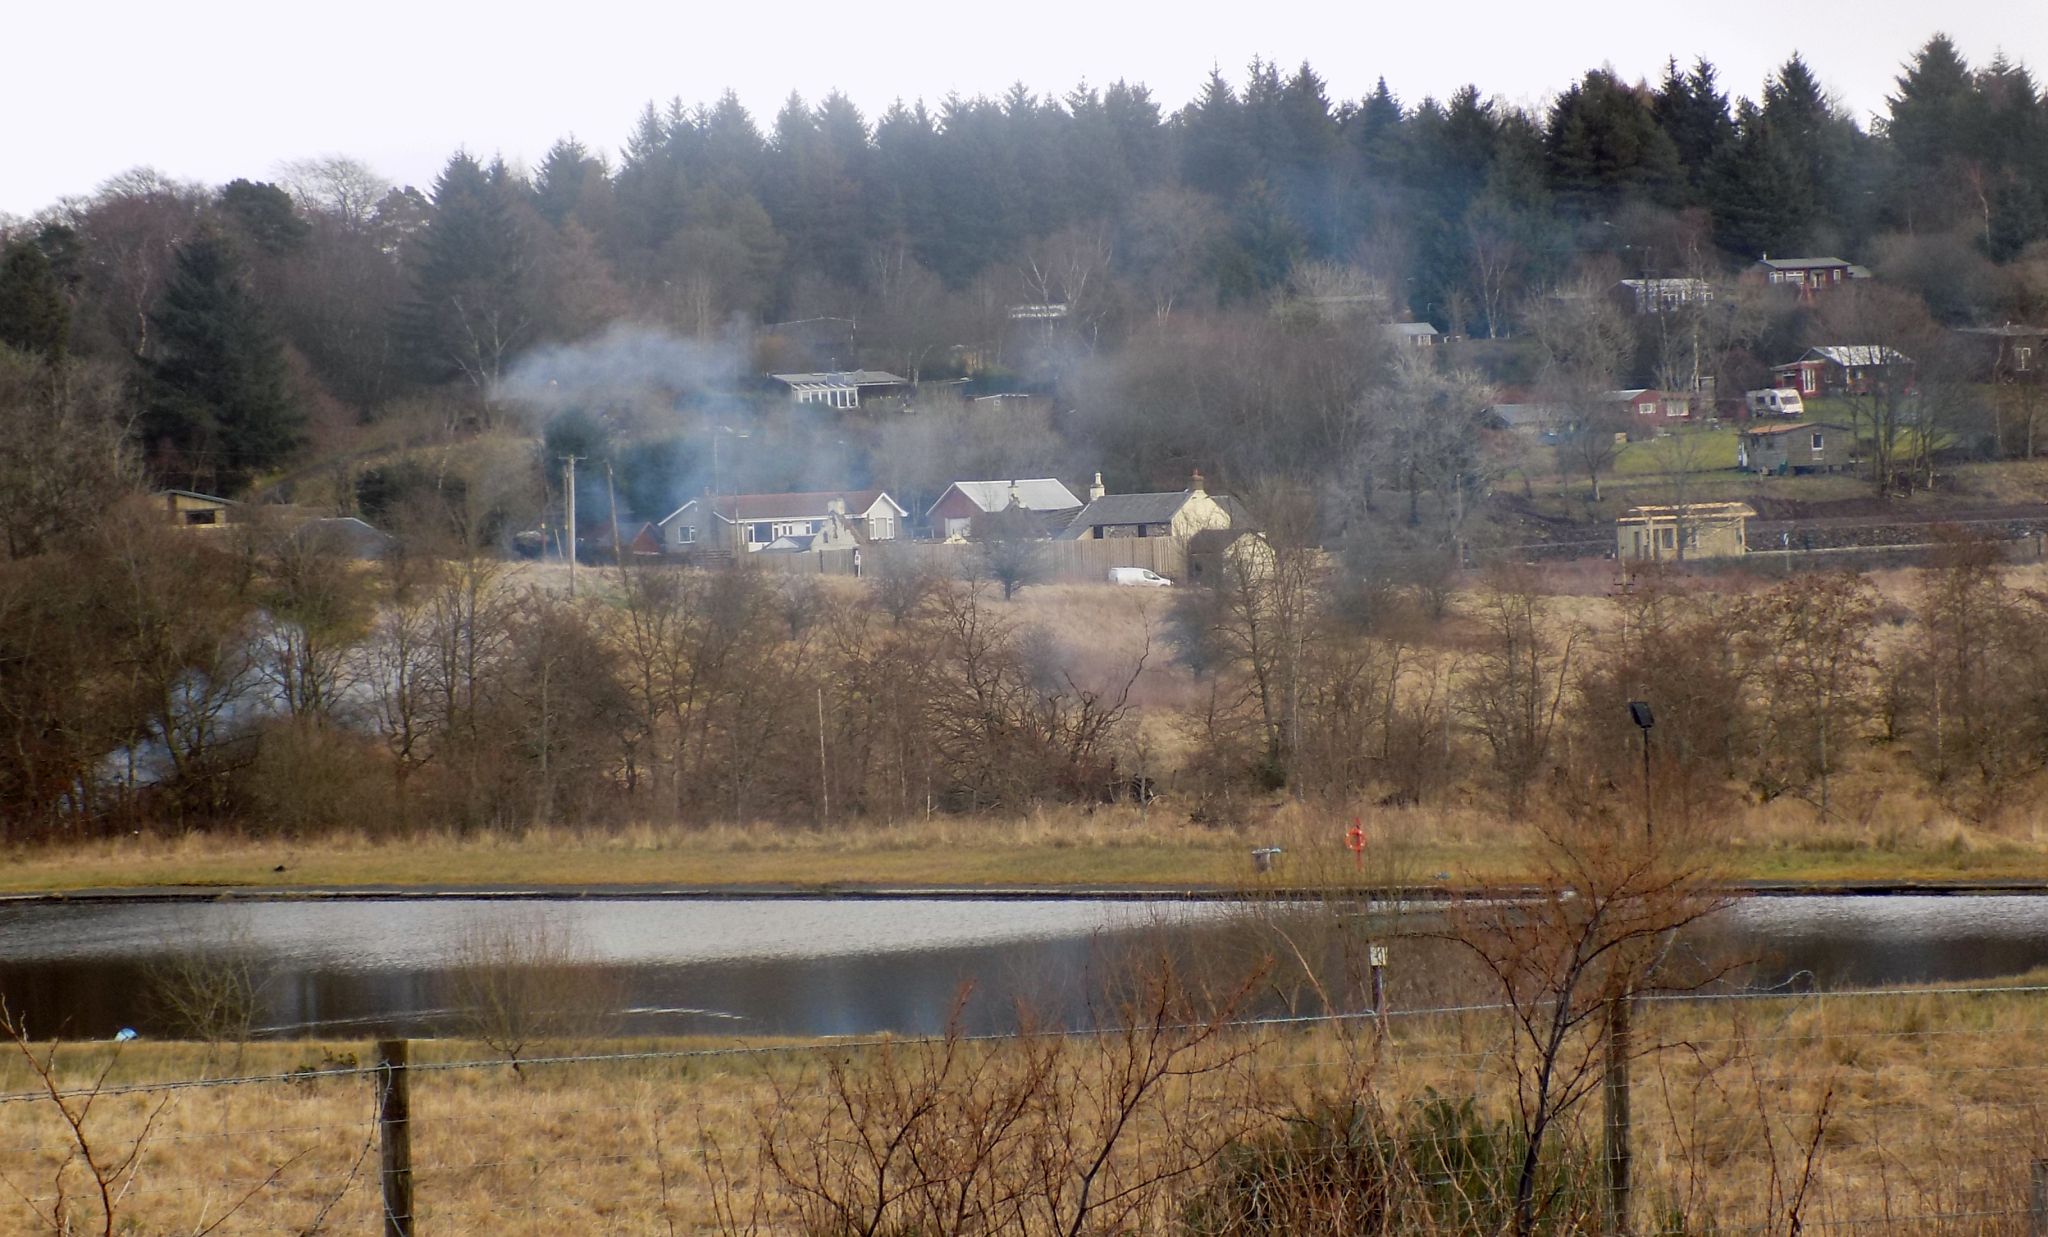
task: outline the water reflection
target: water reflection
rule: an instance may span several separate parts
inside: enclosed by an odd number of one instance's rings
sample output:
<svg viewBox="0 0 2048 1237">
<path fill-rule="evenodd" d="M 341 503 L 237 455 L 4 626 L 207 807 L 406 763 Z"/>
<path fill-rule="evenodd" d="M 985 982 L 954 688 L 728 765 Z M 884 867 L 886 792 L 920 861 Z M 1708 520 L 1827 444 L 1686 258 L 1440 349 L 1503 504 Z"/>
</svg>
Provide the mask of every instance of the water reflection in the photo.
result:
<svg viewBox="0 0 2048 1237">
<path fill-rule="evenodd" d="M 1077 1027 L 1104 1019 L 1105 996 L 1132 951 L 1164 949 L 1190 967 L 1207 964 L 1218 978 L 1247 958 L 1245 930 L 1228 904 L 1092 901 L 762 899 L 702 901 L 387 901 L 314 903 L 26 904 L 0 909 L 0 993 L 37 1035 L 104 1036 L 125 1025 L 156 1035 L 173 1028 L 154 992 L 169 958 L 244 950 L 258 981 L 256 1024 L 272 1036 L 426 1034 L 456 1029 L 462 942 L 482 925 L 539 917 L 568 936 L 604 982 L 577 989 L 618 994 L 609 1024 L 624 1032 L 826 1035 L 935 1032 L 943 1027 L 964 984 L 976 991 L 962 1018 L 970 1032 L 1008 1028 L 1022 1002 L 1046 1020 Z M 1754 987 L 1790 983 L 1827 987 L 1983 979 L 2048 966 L 2048 896 L 1756 898 L 1739 903 L 1690 936 L 1685 946 L 1708 956 L 1762 958 L 1743 978 Z M 1393 976 L 1398 1000 L 1427 1000 L 1434 957 L 1418 943 L 1398 948 Z M 1296 997 L 1270 985 L 1257 995 L 1261 1009 L 1288 1008 Z"/>
</svg>

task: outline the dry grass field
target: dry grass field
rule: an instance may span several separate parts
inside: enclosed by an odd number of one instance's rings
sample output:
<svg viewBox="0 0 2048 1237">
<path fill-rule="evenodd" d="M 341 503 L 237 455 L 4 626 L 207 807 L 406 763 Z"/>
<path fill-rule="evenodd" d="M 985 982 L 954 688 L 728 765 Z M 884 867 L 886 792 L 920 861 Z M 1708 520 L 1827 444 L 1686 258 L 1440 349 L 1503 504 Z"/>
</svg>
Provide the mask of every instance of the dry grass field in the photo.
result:
<svg viewBox="0 0 2048 1237">
<path fill-rule="evenodd" d="M 1639 1016 L 1635 1095 L 1637 1214 L 1644 1232 L 1754 1231 L 2024 1232 L 2028 1163 L 2048 1150 L 2041 1096 L 2048 1064 L 2038 1049 L 2048 997 L 2021 984 L 2014 991 L 1651 1005 Z M 942 1048 L 933 1044 L 780 1046 L 673 1042 L 570 1045 L 614 1058 L 530 1065 L 518 1076 L 472 1043 L 415 1043 L 412 1136 L 420 1232 L 502 1234 L 800 1232 L 803 1202 L 763 1155 L 814 1164 L 827 1135 L 887 1134 L 881 1076 L 908 1090 Z M 85 1142 L 111 1174 L 112 1232 L 298 1233 L 375 1231 L 378 1157 L 369 1078 L 337 1070 L 368 1055 L 364 1044 L 256 1044 L 232 1055 L 190 1044 L 72 1045 L 58 1055 L 59 1085 L 107 1089 L 84 1113 Z M 1497 1014 L 1398 1016 L 1384 1046 L 1360 1028 L 1229 1030 L 1141 1113 L 1116 1153 L 1118 1173 L 1184 1156 L 1194 1167 L 1147 1187 L 1124 1232 L 1186 1232 L 1190 1207 L 1251 1149 L 1315 1130 L 1314 1116 L 1356 1101 L 1388 1123 L 1472 1101 L 1474 1119 L 1456 1151 L 1476 1165 L 1468 1183 L 1501 1183 L 1493 1150 L 1515 1081 L 1505 1074 Z M 8 1132 L 0 1156 L 0 1229 L 53 1232 L 65 1212 L 81 1231 L 101 1232 L 102 1212 L 92 1175 L 49 1098 L 32 1098 L 41 1082 L 14 1051 L 0 1069 Z M 1114 1039 L 1071 1039 L 1046 1048 L 1082 1128 L 1126 1058 Z M 996 1094 L 1041 1049 L 1012 1042 L 964 1045 L 942 1118 L 969 1121 L 976 1091 Z M 1598 1096 L 1571 1114 L 1560 1142 L 1553 1215 L 1584 1213 Z M 175 1090 L 129 1089 L 228 1071 L 274 1080 Z"/>
</svg>

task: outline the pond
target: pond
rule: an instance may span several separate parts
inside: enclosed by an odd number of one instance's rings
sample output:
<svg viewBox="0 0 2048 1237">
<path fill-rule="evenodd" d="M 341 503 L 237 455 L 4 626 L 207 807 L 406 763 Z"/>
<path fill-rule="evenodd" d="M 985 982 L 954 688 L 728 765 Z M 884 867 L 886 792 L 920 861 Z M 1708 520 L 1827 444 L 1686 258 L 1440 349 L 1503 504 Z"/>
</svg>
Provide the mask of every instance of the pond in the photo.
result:
<svg viewBox="0 0 2048 1237">
<path fill-rule="evenodd" d="M 237 967 L 252 977 L 256 1030 L 269 1037 L 460 1033 L 476 986 L 514 961 L 546 966 L 566 1003 L 589 1005 L 590 1025 L 629 1034 L 859 1035 L 873 1032 L 928 1033 L 944 1027 L 965 984 L 975 993 L 961 1018 L 971 1031 L 1013 1026 L 1019 1002 L 1061 1025 L 1088 1025 L 1103 1018 L 1104 996 L 1135 950 L 1209 961 L 1241 955 L 1247 936 L 1238 905 L 1224 901 L 1138 901 L 1082 898 L 754 898 L 577 900 L 437 897 L 362 900 L 21 902 L 0 906 L 0 994 L 37 1036 L 101 1037 L 128 1026 L 150 1036 L 175 1030 L 165 992 L 212 970 Z M 1688 936 L 1687 948 L 1715 957 L 1757 959 L 1740 976 L 1750 986 L 1844 987 L 1993 978 L 2048 965 L 2048 895 L 1755 897 L 1737 903 Z M 1391 977 L 1419 953 L 1397 947 Z"/>
</svg>

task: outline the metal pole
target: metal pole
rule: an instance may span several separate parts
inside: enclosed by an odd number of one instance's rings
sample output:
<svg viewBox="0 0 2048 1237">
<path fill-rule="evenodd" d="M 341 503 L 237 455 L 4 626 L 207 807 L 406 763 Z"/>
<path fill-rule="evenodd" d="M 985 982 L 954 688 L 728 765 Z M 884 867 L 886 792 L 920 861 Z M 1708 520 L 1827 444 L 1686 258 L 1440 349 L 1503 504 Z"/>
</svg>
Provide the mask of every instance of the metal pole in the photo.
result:
<svg viewBox="0 0 2048 1237">
<path fill-rule="evenodd" d="M 377 1040 L 375 1081 L 377 1091 L 384 1237 L 414 1237 L 413 1188 L 409 1122 L 409 1099 L 408 1040 Z"/>
<path fill-rule="evenodd" d="M 1645 727 L 1641 729 L 1642 739 L 1643 763 L 1643 783 L 1645 819 L 1645 835 L 1646 841 L 1653 839 L 1653 810 L 1651 773 L 1650 729 Z"/>
</svg>

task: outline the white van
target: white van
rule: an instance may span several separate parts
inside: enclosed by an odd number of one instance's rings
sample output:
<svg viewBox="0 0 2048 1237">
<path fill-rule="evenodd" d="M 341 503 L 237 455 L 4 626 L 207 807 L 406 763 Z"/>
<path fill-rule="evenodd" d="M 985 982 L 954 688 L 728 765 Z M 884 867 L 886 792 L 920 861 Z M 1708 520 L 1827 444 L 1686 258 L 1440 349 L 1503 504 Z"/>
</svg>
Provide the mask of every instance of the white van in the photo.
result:
<svg viewBox="0 0 2048 1237">
<path fill-rule="evenodd" d="M 1803 400 L 1799 391 L 1789 388 L 1756 389 L 1746 393 L 1751 416 L 1771 416 L 1797 418 L 1804 416 Z"/>
<path fill-rule="evenodd" d="M 1108 570 L 1108 579 L 1110 583 L 1123 586 L 1164 588 L 1172 587 L 1173 581 L 1148 569 L 1136 567 L 1113 567 Z"/>
</svg>

